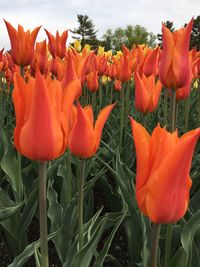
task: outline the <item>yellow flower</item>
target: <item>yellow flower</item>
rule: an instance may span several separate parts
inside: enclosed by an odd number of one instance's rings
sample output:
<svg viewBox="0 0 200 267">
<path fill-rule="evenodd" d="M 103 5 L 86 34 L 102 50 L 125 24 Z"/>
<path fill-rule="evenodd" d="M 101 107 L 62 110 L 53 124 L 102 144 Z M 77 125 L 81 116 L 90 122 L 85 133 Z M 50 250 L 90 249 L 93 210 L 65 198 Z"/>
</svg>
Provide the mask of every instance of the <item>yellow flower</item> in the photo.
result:
<svg viewBox="0 0 200 267">
<path fill-rule="evenodd" d="M 89 53 L 91 49 L 91 46 L 88 44 L 87 44 L 83 47 L 86 49 L 87 53 Z"/>
<path fill-rule="evenodd" d="M 105 85 L 108 81 L 109 83 L 111 79 L 107 76 L 103 75 L 102 78 L 102 84 L 104 84 Z"/>
<path fill-rule="evenodd" d="M 196 79 L 193 84 L 193 88 L 196 89 L 197 89 L 199 84 L 199 80 L 197 79 Z"/>
<path fill-rule="evenodd" d="M 74 47 L 77 52 L 80 52 L 81 50 L 81 44 L 79 40 L 75 40 L 74 43 Z"/>
<path fill-rule="evenodd" d="M 108 50 L 107 52 L 104 52 L 105 56 L 109 57 L 107 58 L 112 57 L 112 50 Z"/>
<path fill-rule="evenodd" d="M 101 56 L 104 54 L 104 47 L 100 46 L 99 45 L 98 51 L 98 55 Z"/>
</svg>

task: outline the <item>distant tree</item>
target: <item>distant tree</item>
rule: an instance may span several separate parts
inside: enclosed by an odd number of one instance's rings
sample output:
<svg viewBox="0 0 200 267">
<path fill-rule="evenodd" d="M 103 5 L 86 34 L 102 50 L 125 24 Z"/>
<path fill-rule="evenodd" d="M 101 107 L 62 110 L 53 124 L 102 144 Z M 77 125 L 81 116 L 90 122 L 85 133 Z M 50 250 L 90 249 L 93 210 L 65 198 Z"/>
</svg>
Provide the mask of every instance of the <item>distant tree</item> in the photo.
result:
<svg viewBox="0 0 200 267">
<path fill-rule="evenodd" d="M 171 21 L 168 21 L 164 22 L 164 24 L 170 31 L 171 32 L 173 33 L 175 29 L 174 26 L 173 22 Z M 158 45 L 162 47 L 162 34 L 160 33 L 161 34 L 157 34 L 157 38 L 159 42 Z"/>
<path fill-rule="evenodd" d="M 102 39 L 102 43 L 105 48 L 106 51 L 111 50 L 113 48 L 112 45 L 113 34 L 111 29 L 108 29 L 104 35 L 103 35 Z"/>
<path fill-rule="evenodd" d="M 126 40 L 126 37 L 124 29 L 120 27 L 118 27 L 115 31 L 112 38 L 112 45 L 116 51 L 121 50 L 122 44 L 125 44 Z"/>
<path fill-rule="evenodd" d="M 78 28 L 76 28 L 73 30 L 70 31 L 75 35 L 71 37 L 80 41 L 83 48 L 84 47 L 86 43 L 87 44 L 91 45 L 94 48 L 96 48 L 98 42 L 96 34 L 97 34 L 98 30 L 95 30 L 95 25 L 94 25 L 92 20 L 86 15 L 79 15 L 81 14 L 77 15 L 77 20 L 79 24 Z"/>
<path fill-rule="evenodd" d="M 120 50 L 123 44 L 129 48 L 131 49 L 135 43 L 135 45 L 142 44 L 147 44 L 152 47 L 155 46 L 156 37 L 152 32 L 148 32 L 146 28 L 139 25 L 134 26 L 130 25 L 126 25 L 128 26 L 124 29 L 120 27 L 118 28 L 113 32 L 110 29 L 106 31 L 102 38 L 109 48 L 115 51 Z"/>
<path fill-rule="evenodd" d="M 190 45 L 190 49 L 196 47 L 197 51 L 200 51 L 200 16 L 198 16 L 194 19 L 193 26 L 191 34 Z"/>
<path fill-rule="evenodd" d="M 148 39 L 148 43 L 149 47 L 155 47 L 156 45 L 157 36 L 152 32 L 149 32 Z"/>
</svg>

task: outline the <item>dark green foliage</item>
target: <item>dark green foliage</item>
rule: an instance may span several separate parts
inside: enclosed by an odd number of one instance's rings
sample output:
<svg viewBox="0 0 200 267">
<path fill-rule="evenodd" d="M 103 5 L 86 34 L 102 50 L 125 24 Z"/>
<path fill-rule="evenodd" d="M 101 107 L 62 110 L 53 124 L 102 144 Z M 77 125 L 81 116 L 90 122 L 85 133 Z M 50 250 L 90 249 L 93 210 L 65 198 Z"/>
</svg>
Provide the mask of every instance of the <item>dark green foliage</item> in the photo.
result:
<svg viewBox="0 0 200 267">
<path fill-rule="evenodd" d="M 196 48 L 198 52 L 199 50 L 200 52 L 200 16 L 198 16 L 194 19 L 193 26 L 191 34 L 190 46 L 190 50 L 192 48 Z"/>
<path fill-rule="evenodd" d="M 81 42 L 82 47 L 84 47 L 86 43 L 87 44 L 91 45 L 94 49 L 97 45 L 97 38 L 96 33 L 97 35 L 98 30 L 95 30 L 95 25 L 94 25 L 92 20 L 86 15 L 82 15 L 80 14 L 78 15 L 77 16 L 77 21 L 79 25 L 78 27 L 71 31 L 74 34 L 73 38 L 76 39 L 80 40 Z"/>
</svg>

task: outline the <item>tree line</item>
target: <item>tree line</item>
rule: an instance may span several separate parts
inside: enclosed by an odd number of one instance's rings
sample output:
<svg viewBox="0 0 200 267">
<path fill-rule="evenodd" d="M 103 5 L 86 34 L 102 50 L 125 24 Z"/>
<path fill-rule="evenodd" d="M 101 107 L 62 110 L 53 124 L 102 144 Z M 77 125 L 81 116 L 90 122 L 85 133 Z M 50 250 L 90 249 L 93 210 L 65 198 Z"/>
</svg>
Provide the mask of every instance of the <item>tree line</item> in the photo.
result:
<svg viewBox="0 0 200 267">
<path fill-rule="evenodd" d="M 144 27 L 140 25 L 127 25 L 126 28 L 119 27 L 114 30 L 108 29 L 103 35 L 101 39 L 97 39 L 97 34 L 98 30 L 96 30 L 93 21 L 87 15 L 83 15 L 79 14 L 77 17 L 78 27 L 70 31 L 73 33 L 73 39 L 79 40 L 83 48 L 87 43 L 94 49 L 100 46 L 104 46 L 106 51 L 109 50 L 116 51 L 121 50 L 122 44 L 131 49 L 133 45 L 146 44 L 151 47 L 155 47 L 157 44 L 162 46 L 162 34 L 160 33 L 156 35 L 152 32 L 150 32 Z M 190 44 L 190 48 L 196 47 L 197 51 L 200 51 L 200 16 L 197 16 L 194 20 L 191 36 Z M 172 32 L 176 31 L 175 30 L 174 23 L 171 21 L 167 21 L 163 24 Z"/>
</svg>

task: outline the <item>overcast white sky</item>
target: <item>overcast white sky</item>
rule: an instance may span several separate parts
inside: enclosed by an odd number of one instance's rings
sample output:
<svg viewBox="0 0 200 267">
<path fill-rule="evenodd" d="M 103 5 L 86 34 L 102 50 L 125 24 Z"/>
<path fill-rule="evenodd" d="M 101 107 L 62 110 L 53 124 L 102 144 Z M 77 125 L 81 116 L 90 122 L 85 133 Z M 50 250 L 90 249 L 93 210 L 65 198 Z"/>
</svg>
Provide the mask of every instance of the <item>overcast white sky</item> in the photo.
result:
<svg viewBox="0 0 200 267">
<path fill-rule="evenodd" d="M 92 20 L 98 30 L 98 36 L 100 39 L 108 28 L 114 29 L 118 27 L 125 27 L 129 24 L 134 25 L 139 24 L 145 27 L 156 34 L 161 31 L 161 22 L 168 20 L 173 21 L 176 28 L 180 27 L 190 20 L 192 16 L 200 15 L 200 0 L 112 0 L 56 0 L 0 0 L 0 49 L 3 47 L 10 48 L 9 40 L 3 18 L 10 22 L 16 28 L 19 22 L 26 30 L 30 28 L 31 30 L 37 26 L 41 25 L 43 26 L 38 36 L 37 41 L 43 40 L 46 36 L 43 28 L 45 28 L 54 34 L 57 29 L 61 32 L 67 29 L 77 27 L 77 14 L 87 14 Z"/>
</svg>

